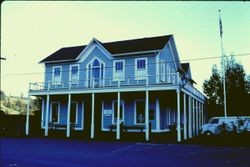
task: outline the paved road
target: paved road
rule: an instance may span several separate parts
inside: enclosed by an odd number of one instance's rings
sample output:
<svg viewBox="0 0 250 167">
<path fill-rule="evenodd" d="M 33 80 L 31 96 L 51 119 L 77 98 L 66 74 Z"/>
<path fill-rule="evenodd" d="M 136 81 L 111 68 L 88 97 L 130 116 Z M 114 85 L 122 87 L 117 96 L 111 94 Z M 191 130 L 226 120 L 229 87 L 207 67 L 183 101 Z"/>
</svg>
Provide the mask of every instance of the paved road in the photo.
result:
<svg viewBox="0 0 250 167">
<path fill-rule="evenodd" d="M 87 141 L 68 139 L 28 138 L 1 138 L 1 167 L 50 167 L 91 167 L 95 166 L 106 167 L 116 167 L 127 166 L 131 167 L 135 166 L 140 167 L 157 166 L 200 166 L 204 167 L 207 166 L 211 167 L 222 166 L 242 167 L 250 165 L 250 147 L 221 147 L 196 145 L 180 144 L 159 144 L 145 143 L 109 142 Z"/>
</svg>

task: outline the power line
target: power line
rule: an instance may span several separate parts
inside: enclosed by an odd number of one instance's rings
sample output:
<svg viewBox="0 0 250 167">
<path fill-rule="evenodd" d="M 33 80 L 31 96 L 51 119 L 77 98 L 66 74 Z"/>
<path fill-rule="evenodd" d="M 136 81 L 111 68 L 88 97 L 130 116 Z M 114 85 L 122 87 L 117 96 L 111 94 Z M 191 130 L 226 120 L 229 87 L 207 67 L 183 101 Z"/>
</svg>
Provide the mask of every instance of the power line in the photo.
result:
<svg viewBox="0 0 250 167">
<path fill-rule="evenodd" d="M 173 63 L 178 62 L 176 63 L 186 62 L 197 61 L 208 60 L 221 58 L 221 56 L 212 56 L 214 57 L 210 57 L 196 58 L 185 59 L 178 61 L 167 61 L 167 63 Z M 43 72 L 35 72 L 31 73 L 21 73 L 7 74 L 1 77 L 4 78 L 8 76 L 16 76 L 33 75 L 40 75 L 45 73 Z M 250 53 L 245 53 L 241 54 L 237 54 L 225 56 L 226 57 L 236 57 L 249 56 L 250 54 Z M 114 67 L 112 66 L 106 66 L 105 69 L 112 68 Z M 63 70 L 60 72 L 68 72 L 71 70 Z M 130 66 L 125 66 L 128 67 L 133 67 L 137 65 L 128 65 Z M 157 63 L 147 63 L 147 65 L 155 64 Z M 86 69 L 84 70 L 77 70 L 80 71 L 86 71 Z M 52 72 L 45 72 L 48 73 L 54 73 Z"/>
</svg>

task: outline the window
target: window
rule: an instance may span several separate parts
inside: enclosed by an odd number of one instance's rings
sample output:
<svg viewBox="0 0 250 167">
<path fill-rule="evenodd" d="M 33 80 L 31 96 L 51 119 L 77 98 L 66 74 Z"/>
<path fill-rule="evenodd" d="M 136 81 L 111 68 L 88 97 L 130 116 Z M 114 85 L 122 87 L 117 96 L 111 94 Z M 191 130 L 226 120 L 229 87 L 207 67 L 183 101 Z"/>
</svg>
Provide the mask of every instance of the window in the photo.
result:
<svg viewBox="0 0 250 167">
<path fill-rule="evenodd" d="M 78 111 L 78 107 L 76 102 L 71 102 L 70 109 L 70 122 L 73 123 L 77 124 L 77 117 L 78 119 L 77 115 Z"/>
<path fill-rule="evenodd" d="M 142 123 L 145 123 L 145 101 L 136 101 L 136 123 L 140 123 L 138 124 Z"/>
<path fill-rule="evenodd" d="M 51 105 L 51 121 L 53 121 L 55 123 L 59 123 L 59 117 L 60 119 L 59 114 L 59 103 L 57 102 L 52 102 Z"/>
<path fill-rule="evenodd" d="M 125 61 L 123 60 L 117 60 L 119 61 L 114 61 L 114 65 L 113 76 L 113 80 L 116 81 L 120 80 L 124 80 L 125 76 L 124 78 L 125 70 L 124 71 Z"/>
<path fill-rule="evenodd" d="M 52 83 L 52 84 L 56 85 L 60 85 L 61 83 L 62 69 L 62 67 L 60 66 L 54 66 L 53 68 Z"/>
<path fill-rule="evenodd" d="M 160 81 L 165 82 L 165 73 L 166 75 L 165 68 L 165 63 L 162 59 L 160 62 Z"/>
<path fill-rule="evenodd" d="M 171 68 L 168 64 L 166 65 L 167 69 L 167 82 L 170 83 L 171 81 Z"/>
<path fill-rule="evenodd" d="M 70 78 L 71 84 L 78 84 L 79 76 L 79 65 L 71 65 L 70 68 Z"/>
<path fill-rule="evenodd" d="M 146 59 L 147 60 L 146 58 L 139 58 L 141 59 L 136 59 L 135 62 L 136 62 L 135 67 L 135 79 L 138 80 L 145 80 L 147 76 L 147 69 L 146 67 L 147 63 Z"/>
<path fill-rule="evenodd" d="M 117 115 L 118 111 L 117 108 L 118 102 L 117 101 L 113 101 L 113 113 L 114 117 L 113 121 L 114 119 L 113 123 L 116 123 L 117 119 Z M 124 105 L 123 101 L 120 101 L 120 120 L 123 120 L 123 115 Z"/>
<path fill-rule="evenodd" d="M 104 63 L 100 60 L 98 58 L 94 58 L 93 61 L 92 61 L 87 65 L 88 73 L 87 77 L 88 83 L 88 87 L 100 87 L 104 85 L 104 76 L 105 72 L 104 69 L 105 71 Z"/>
</svg>

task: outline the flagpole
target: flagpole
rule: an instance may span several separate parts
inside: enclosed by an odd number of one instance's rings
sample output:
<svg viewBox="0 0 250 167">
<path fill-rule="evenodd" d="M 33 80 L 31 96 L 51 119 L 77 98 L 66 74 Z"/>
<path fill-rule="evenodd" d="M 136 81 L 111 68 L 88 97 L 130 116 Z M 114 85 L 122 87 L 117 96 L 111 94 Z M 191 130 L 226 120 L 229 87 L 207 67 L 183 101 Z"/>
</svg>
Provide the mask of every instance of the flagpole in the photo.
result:
<svg viewBox="0 0 250 167">
<path fill-rule="evenodd" d="M 224 62 L 225 57 L 223 45 L 223 36 L 222 38 L 223 31 L 222 26 L 221 15 L 220 11 L 221 13 L 221 10 L 219 10 L 219 20 L 220 32 L 221 48 L 222 59 L 223 69 L 223 84 L 224 100 L 224 114 L 226 125 L 227 123 L 227 109 L 226 94 L 226 90 L 225 75 L 225 60 Z"/>
</svg>

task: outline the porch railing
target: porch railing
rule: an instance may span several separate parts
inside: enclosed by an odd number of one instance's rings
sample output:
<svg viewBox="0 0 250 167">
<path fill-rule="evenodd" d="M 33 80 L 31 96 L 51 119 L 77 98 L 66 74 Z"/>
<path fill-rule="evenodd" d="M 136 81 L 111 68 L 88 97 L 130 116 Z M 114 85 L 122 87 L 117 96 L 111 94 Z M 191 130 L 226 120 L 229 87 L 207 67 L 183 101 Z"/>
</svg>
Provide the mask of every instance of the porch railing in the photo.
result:
<svg viewBox="0 0 250 167">
<path fill-rule="evenodd" d="M 29 91 L 43 91 L 64 90 L 88 89 L 103 88 L 116 88 L 123 87 L 144 86 L 151 86 L 164 85 L 168 86 L 169 85 L 176 86 L 180 86 L 181 84 L 181 75 L 178 73 L 170 73 L 172 74 L 155 75 L 151 75 L 135 77 L 133 76 L 125 78 L 116 79 L 112 78 L 105 78 L 78 80 L 70 81 L 54 82 L 48 81 L 50 82 L 42 82 L 30 83 L 29 86 Z M 189 83 L 187 83 L 184 87 L 194 94 L 200 97 L 201 98 L 203 98 L 203 96 L 194 86 Z"/>
</svg>

